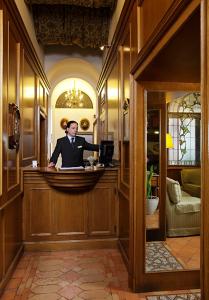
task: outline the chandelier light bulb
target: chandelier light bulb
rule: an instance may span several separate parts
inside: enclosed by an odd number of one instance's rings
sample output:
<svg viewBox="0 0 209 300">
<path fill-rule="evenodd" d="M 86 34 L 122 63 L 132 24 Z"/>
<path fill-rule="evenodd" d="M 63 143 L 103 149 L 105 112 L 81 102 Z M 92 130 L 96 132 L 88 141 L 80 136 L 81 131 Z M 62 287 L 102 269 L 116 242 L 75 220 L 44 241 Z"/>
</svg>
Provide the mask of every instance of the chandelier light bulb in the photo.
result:
<svg viewBox="0 0 209 300">
<path fill-rule="evenodd" d="M 66 90 L 65 96 L 66 102 L 66 106 L 70 108 L 77 107 L 82 107 L 84 106 L 83 97 L 84 96 L 81 90 L 77 88 L 76 89 L 75 82 L 74 80 L 73 88 L 72 86 L 67 92 Z"/>
</svg>

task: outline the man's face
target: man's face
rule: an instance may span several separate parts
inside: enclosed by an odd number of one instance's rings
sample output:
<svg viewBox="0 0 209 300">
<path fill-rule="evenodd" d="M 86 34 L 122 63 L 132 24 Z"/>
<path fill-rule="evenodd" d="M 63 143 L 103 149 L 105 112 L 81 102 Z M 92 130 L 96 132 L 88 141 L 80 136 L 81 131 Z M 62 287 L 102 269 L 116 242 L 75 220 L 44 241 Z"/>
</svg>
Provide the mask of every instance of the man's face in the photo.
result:
<svg viewBox="0 0 209 300">
<path fill-rule="evenodd" d="M 67 130 L 68 134 L 72 136 L 76 136 L 76 135 L 78 131 L 78 125 L 76 123 L 72 123 L 68 129 L 67 127 Z"/>
</svg>

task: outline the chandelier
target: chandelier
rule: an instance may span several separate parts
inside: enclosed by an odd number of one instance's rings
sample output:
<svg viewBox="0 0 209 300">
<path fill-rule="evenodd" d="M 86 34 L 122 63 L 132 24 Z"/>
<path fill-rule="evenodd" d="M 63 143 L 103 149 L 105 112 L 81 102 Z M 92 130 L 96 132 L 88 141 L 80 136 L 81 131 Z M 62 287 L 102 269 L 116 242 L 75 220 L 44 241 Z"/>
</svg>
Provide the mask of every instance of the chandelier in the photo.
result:
<svg viewBox="0 0 209 300">
<path fill-rule="evenodd" d="M 82 91 L 76 88 L 75 84 L 75 80 L 72 88 L 71 88 L 65 93 L 66 107 L 73 108 L 82 108 L 84 105 L 83 96 L 84 96 Z"/>
</svg>

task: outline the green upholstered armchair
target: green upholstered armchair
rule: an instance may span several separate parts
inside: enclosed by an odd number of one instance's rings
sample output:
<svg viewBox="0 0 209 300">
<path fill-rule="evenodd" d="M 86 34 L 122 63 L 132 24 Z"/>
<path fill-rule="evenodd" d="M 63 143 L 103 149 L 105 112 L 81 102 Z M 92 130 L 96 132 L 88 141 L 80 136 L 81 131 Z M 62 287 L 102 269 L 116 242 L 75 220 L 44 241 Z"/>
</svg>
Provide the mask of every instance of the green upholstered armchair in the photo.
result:
<svg viewBox="0 0 209 300">
<path fill-rule="evenodd" d="M 182 191 L 179 182 L 167 177 L 166 182 L 167 189 L 166 198 L 166 228 L 167 236 L 184 236 L 195 235 L 200 233 L 200 227 L 201 205 L 201 199 L 197 197 L 192 196 L 186 192 Z"/>
<path fill-rule="evenodd" d="M 181 174 L 182 190 L 189 193 L 191 195 L 195 197 L 200 197 L 201 195 L 201 169 L 199 168 L 193 168 L 189 169 L 185 168 L 186 169 L 182 169 Z"/>
</svg>

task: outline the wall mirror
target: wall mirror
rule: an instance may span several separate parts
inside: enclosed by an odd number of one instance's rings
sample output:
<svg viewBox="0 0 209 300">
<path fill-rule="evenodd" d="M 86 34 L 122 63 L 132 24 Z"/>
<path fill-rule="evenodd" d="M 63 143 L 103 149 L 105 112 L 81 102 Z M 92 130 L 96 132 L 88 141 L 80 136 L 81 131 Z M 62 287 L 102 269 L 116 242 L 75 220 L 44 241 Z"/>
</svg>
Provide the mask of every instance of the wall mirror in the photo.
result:
<svg viewBox="0 0 209 300">
<path fill-rule="evenodd" d="M 169 272 L 171 277 L 172 272 L 180 271 L 182 272 L 199 270 L 200 266 L 200 231 L 201 197 L 201 159 L 200 155 L 201 151 L 200 147 L 201 133 L 201 97 L 199 91 L 146 91 L 145 93 L 147 126 L 145 138 L 147 161 L 146 184 L 147 182 L 146 199 L 145 212 L 146 226 L 145 269 L 147 273 Z M 147 207 L 152 198 L 158 197 L 158 202 L 154 204 L 152 208 Z"/>
</svg>

